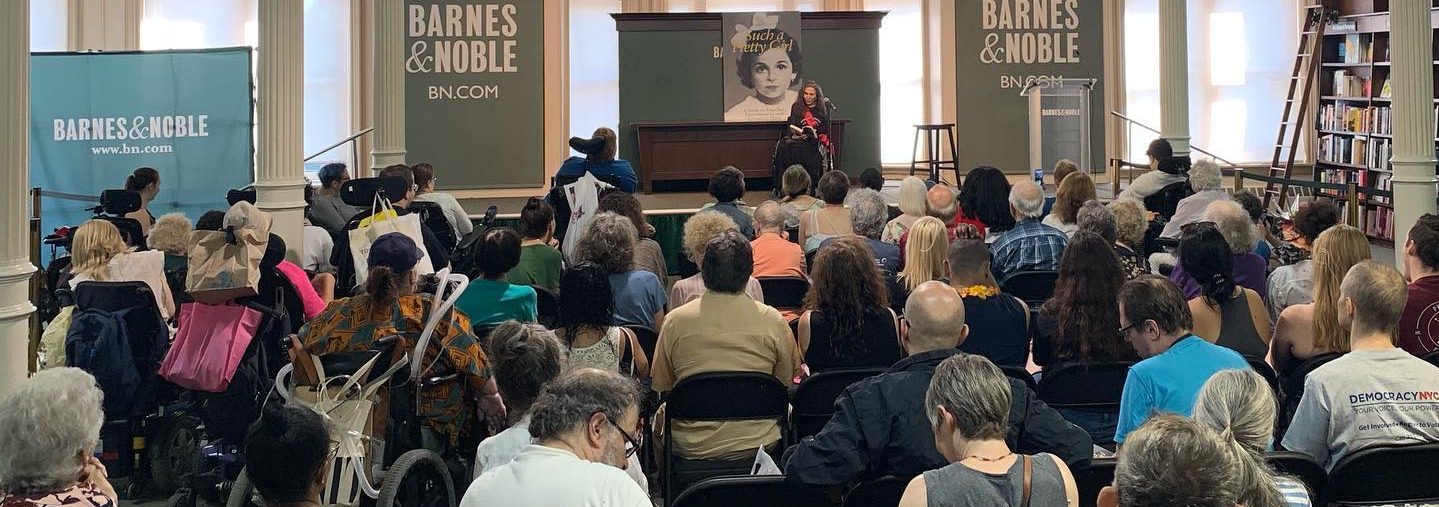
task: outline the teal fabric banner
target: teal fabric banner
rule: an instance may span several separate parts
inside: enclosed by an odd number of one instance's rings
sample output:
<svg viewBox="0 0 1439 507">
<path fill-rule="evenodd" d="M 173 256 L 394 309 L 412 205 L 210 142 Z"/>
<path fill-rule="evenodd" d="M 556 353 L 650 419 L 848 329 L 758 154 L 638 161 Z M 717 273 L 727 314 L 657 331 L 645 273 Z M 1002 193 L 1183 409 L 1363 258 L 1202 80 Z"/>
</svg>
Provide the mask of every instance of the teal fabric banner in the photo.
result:
<svg viewBox="0 0 1439 507">
<path fill-rule="evenodd" d="M 105 189 L 122 188 L 128 175 L 141 166 L 155 167 L 162 176 L 159 194 L 149 208 L 156 217 L 179 210 L 192 221 L 209 209 L 226 209 L 226 190 L 250 184 L 254 167 L 251 68 L 251 48 L 111 53 L 38 53 L 31 56 L 30 185 L 49 191 L 95 196 Z M 77 225 L 92 216 L 86 210 L 99 202 L 46 198 L 42 202 L 42 235 L 62 225 Z"/>
</svg>

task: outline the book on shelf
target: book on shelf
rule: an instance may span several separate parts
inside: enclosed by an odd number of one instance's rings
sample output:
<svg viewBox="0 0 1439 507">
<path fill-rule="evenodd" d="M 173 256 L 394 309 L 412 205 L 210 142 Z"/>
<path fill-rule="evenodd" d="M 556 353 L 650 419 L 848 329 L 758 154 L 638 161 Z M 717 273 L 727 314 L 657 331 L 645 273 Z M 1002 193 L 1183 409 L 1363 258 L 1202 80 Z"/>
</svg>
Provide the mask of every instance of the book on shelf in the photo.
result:
<svg viewBox="0 0 1439 507">
<path fill-rule="evenodd" d="M 1362 76 L 1358 76 L 1348 70 L 1342 69 L 1333 72 L 1333 94 L 1338 96 L 1353 97 L 1367 97 L 1369 90 L 1369 80 Z"/>
<path fill-rule="evenodd" d="M 1387 76 L 1383 81 L 1381 87 L 1380 93 L 1377 97 L 1384 98 L 1392 98 L 1392 90 L 1390 84 L 1390 80 Z"/>
</svg>

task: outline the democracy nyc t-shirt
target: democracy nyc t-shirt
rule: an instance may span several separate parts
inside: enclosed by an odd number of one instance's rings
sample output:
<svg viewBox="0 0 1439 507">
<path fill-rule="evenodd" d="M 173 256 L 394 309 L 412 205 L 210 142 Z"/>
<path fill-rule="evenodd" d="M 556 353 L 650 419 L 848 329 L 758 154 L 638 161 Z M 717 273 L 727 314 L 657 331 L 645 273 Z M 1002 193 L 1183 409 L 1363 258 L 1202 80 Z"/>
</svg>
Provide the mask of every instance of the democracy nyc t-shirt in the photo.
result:
<svg viewBox="0 0 1439 507">
<path fill-rule="evenodd" d="M 1353 351 L 1316 369 L 1306 377 L 1304 394 L 1292 423 L 1283 441 L 1283 448 L 1310 455 L 1330 469 L 1341 459 L 1350 453 L 1370 447 L 1439 443 L 1439 369 L 1401 349 Z"/>
</svg>

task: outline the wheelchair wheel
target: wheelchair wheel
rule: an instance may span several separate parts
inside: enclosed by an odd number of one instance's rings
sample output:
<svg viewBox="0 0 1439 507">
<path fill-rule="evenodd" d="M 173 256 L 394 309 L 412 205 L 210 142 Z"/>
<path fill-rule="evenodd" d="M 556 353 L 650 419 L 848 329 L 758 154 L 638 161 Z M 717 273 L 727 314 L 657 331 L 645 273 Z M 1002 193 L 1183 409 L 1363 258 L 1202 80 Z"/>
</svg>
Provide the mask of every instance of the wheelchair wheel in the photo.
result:
<svg viewBox="0 0 1439 507">
<path fill-rule="evenodd" d="M 199 453 L 201 438 L 200 421 L 193 416 L 182 415 L 169 418 L 161 423 L 157 432 L 150 441 L 152 448 L 149 458 L 153 484 L 158 494 L 167 496 L 179 489 L 191 486 L 189 481 L 199 468 L 202 459 Z"/>
<path fill-rule="evenodd" d="M 231 487 L 229 495 L 226 503 L 226 507 L 263 507 L 264 503 L 260 500 L 245 470 L 242 470 Z"/>
<path fill-rule="evenodd" d="M 376 507 L 452 507 L 457 505 L 452 481 L 448 467 L 440 456 L 432 451 L 421 449 L 417 449 L 404 453 L 385 473 L 383 484 L 376 502 Z M 240 507 L 232 505 L 228 507 Z"/>
</svg>

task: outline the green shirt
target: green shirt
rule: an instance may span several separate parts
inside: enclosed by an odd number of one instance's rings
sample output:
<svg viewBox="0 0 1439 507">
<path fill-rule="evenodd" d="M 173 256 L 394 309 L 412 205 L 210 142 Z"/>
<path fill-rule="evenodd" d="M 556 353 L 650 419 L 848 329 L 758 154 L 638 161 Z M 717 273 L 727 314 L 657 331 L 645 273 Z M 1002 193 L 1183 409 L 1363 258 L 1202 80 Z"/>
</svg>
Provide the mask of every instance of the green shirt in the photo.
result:
<svg viewBox="0 0 1439 507">
<path fill-rule="evenodd" d="M 530 286 L 512 284 L 505 281 L 494 281 L 477 279 L 471 281 L 468 287 L 456 302 L 454 307 L 469 317 L 474 327 L 496 325 L 512 319 L 528 323 L 537 321 L 536 291 Z"/>
<path fill-rule="evenodd" d="M 522 247 L 520 260 L 518 265 L 507 273 L 507 278 L 510 283 L 522 285 L 534 285 L 542 287 L 553 292 L 557 292 L 560 284 L 563 256 L 559 250 L 544 244 L 534 244 Z"/>
</svg>

